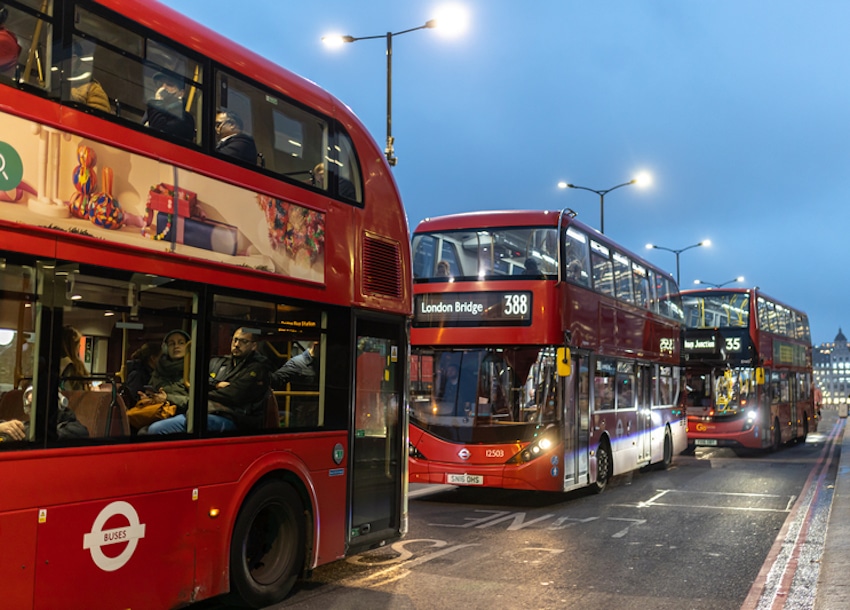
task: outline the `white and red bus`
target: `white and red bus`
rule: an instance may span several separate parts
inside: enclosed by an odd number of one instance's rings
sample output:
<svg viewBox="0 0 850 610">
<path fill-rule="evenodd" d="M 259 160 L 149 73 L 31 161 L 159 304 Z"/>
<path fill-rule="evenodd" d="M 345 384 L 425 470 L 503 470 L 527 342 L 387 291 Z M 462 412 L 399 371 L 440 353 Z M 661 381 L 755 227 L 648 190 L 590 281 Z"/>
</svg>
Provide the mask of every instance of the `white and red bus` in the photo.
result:
<svg viewBox="0 0 850 610">
<path fill-rule="evenodd" d="M 742 453 L 757 449 L 777 449 L 783 444 L 795 439 L 804 440 L 810 431 L 816 431 L 819 417 L 816 406 L 809 321 L 807 315 L 768 296 L 757 289 L 722 288 L 682 291 L 685 320 L 682 351 L 686 374 L 689 451 L 701 446 L 729 447 Z"/>
<path fill-rule="evenodd" d="M 652 464 L 667 465 L 686 445 L 685 417 L 680 406 L 679 341 L 681 308 L 674 278 L 576 220 L 572 211 L 490 211 L 447 216 L 422 221 L 413 234 L 414 314 L 411 340 L 409 477 L 414 482 L 535 490 L 564 491 L 588 485 L 601 492 L 612 476 Z"/>
<path fill-rule="evenodd" d="M 320 88 L 151 0 L 10 0 L 2 3 L 0 94 L 0 421 L 23 423 L 24 439 L 5 434 L 0 446 L 0 577 L 3 608 L 173 608 L 229 592 L 253 607 L 278 602 L 315 567 L 402 537 L 406 527 L 406 376 L 411 284 L 409 233 L 399 194 L 381 151 L 348 108 Z M 253 334 L 257 349 L 273 368 L 313 347 L 313 376 L 267 392 L 231 433 L 207 430 L 210 359 L 231 352 L 231 336 L 240 327 Z M 159 345 L 172 330 L 182 330 L 189 341 L 182 382 L 189 392 L 186 433 L 154 436 L 130 429 L 126 410 L 137 397 L 124 391 L 125 362 L 143 344 Z M 72 327 L 81 339 L 72 348 L 85 367 L 69 380 L 60 378 L 63 328 Z M 225 154 L 216 147 L 224 120 L 241 125 L 241 151 Z M 64 425 L 71 412 L 81 427 Z"/>
</svg>

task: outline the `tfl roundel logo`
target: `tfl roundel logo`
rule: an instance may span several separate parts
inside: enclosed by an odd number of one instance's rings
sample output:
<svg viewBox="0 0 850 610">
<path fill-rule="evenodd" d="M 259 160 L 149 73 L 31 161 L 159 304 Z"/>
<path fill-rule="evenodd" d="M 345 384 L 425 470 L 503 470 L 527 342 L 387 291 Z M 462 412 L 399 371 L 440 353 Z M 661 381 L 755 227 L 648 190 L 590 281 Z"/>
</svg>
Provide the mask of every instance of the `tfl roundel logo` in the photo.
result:
<svg viewBox="0 0 850 610">
<path fill-rule="evenodd" d="M 145 532 L 145 525 L 140 523 L 138 515 L 133 506 L 123 501 L 116 501 L 103 508 L 94 521 L 92 531 L 84 535 L 83 542 L 83 548 L 90 551 L 92 559 L 97 566 L 104 571 L 110 572 L 120 569 L 130 560 L 138 544 L 139 539 L 144 538 Z M 115 544 L 125 544 L 125 548 L 117 555 L 113 557 L 108 556 L 103 552 L 102 547 Z M 114 516 L 123 516 L 122 525 L 109 529 L 103 529 L 106 523 Z"/>
</svg>

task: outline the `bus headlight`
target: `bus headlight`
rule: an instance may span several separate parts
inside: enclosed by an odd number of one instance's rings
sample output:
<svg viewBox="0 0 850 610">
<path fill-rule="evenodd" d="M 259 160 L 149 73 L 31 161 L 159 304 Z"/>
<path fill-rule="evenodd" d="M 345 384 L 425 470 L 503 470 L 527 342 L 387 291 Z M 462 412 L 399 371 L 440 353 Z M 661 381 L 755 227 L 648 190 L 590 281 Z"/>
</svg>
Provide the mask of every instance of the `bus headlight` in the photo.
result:
<svg viewBox="0 0 850 610">
<path fill-rule="evenodd" d="M 751 409 L 746 412 L 745 421 L 743 429 L 745 431 L 752 429 L 755 423 L 757 416 L 757 410 Z"/>
<path fill-rule="evenodd" d="M 416 447 L 416 446 L 409 442 L 408 445 L 408 456 L 416 459 L 423 460 L 427 459 Z"/>
<path fill-rule="evenodd" d="M 533 442 L 521 451 L 512 457 L 507 463 L 521 464 L 529 462 L 545 454 L 554 447 L 556 443 L 549 436 L 543 436 Z"/>
</svg>

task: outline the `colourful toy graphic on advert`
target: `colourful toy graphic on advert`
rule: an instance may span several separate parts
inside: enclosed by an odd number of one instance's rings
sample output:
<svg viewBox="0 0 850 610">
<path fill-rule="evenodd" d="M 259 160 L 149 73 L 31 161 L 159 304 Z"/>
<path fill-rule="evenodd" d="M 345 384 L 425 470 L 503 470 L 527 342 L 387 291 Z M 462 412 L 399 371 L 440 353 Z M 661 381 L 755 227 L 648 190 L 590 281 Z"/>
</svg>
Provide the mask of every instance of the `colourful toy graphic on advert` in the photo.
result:
<svg viewBox="0 0 850 610">
<path fill-rule="evenodd" d="M 77 149 L 77 156 L 79 164 L 74 168 L 72 179 L 76 192 L 69 203 L 69 210 L 72 216 L 83 219 L 87 218 L 91 195 L 95 193 L 97 188 L 97 176 L 94 170 L 97 160 L 95 152 L 87 146 L 81 145 Z"/>
<path fill-rule="evenodd" d="M 103 191 L 90 201 L 88 208 L 88 218 L 96 225 L 109 229 L 119 229 L 124 224 L 125 216 L 117 200 L 112 196 L 113 172 L 111 168 L 106 167 L 102 170 L 103 182 Z"/>
<path fill-rule="evenodd" d="M 23 176 L 23 164 L 20 156 L 16 150 L 12 146 L 5 142 L 0 142 L 0 201 L 9 202 L 19 202 L 25 193 L 36 195 L 35 189 L 22 180 Z"/>
<path fill-rule="evenodd" d="M 258 195 L 258 204 L 263 211 L 268 224 L 269 234 L 269 242 L 275 250 L 283 250 L 292 259 L 301 264 L 312 265 L 324 252 L 324 215 L 320 212 L 264 195 Z"/>
</svg>

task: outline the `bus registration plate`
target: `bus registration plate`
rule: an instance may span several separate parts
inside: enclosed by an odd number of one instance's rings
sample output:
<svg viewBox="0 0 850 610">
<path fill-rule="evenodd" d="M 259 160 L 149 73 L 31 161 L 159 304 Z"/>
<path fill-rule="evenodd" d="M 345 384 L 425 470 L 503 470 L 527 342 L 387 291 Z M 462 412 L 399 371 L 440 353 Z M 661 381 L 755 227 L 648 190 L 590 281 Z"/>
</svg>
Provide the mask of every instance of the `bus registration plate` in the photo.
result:
<svg viewBox="0 0 850 610">
<path fill-rule="evenodd" d="M 447 476 L 447 484 L 458 485 L 483 485 L 483 475 L 459 474 L 451 474 L 450 472 Z"/>
<path fill-rule="evenodd" d="M 695 439 L 695 445 L 700 446 L 717 446 L 718 442 L 716 439 Z"/>
</svg>

